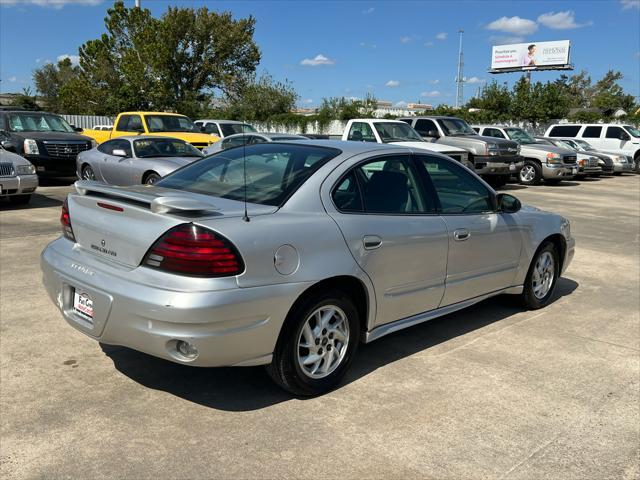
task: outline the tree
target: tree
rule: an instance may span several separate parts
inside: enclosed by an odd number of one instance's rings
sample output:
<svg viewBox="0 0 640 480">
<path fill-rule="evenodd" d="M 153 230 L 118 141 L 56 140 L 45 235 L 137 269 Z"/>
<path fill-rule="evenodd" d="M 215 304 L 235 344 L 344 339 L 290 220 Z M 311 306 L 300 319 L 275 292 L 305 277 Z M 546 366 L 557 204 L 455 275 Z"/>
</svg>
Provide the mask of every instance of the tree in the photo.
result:
<svg viewBox="0 0 640 480">
<path fill-rule="evenodd" d="M 47 64 L 35 71 L 33 76 L 36 89 L 39 92 L 46 109 L 55 112 L 74 114 L 85 113 L 85 109 L 80 105 L 70 108 L 70 97 L 67 86 L 71 83 L 75 84 L 80 78 L 81 72 L 79 66 L 74 66 L 69 58 L 61 59 L 57 64 Z M 77 96 L 74 92 L 71 97 Z"/>
<path fill-rule="evenodd" d="M 606 114 L 612 114 L 618 109 L 622 109 L 629 112 L 633 109 L 635 102 L 633 95 L 625 94 L 624 90 L 617 82 L 623 78 L 622 72 L 609 70 L 602 79 L 597 82 L 593 88 L 593 93 L 592 106 L 600 109 Z"/>
<path fill-rule="evenodd" d="M 118 0 L 108 11 L 105 20 L 106 32 L 100 38 L 88 41 L 79 48 L 80 64 L 78 75 L 65 83 L 65 95 L 71 97 L 57 103 L 69 106 L 82 105 L 87 113 L 115 114 L 121 111 L 141 109 L 174 110 L 193 115 L 207 107 L 214 93 L 229 94 L 238 93 L 250 80 L 260 59 L 260 52 L 253 39 L 255 19 L 251 17 L 235 20 L 229 12 L 216 13 L 204 7 L 198 9 L 171 7 L 157 20 L 148 9 L 126 8 L 122 0 Z M 59 97 L 63 92 L 62 85 L 44 80 L 58 74 L 46 66 L 34 73 L 34 79 L 42 76 L 42 91 L 49 98 Z M 91 100 L 96 102 L 93 107 L 86 103 Z"/>
<path fill-rule="evenodd" d="M 18 95 L 14 101 L 14 105 L 28 110 L 40 110 L 39 106 L 36 102 L 36 97 L 34 96 L 30 87 L 27 87 L 23 89 L 22 93 Z"/>
</svg>

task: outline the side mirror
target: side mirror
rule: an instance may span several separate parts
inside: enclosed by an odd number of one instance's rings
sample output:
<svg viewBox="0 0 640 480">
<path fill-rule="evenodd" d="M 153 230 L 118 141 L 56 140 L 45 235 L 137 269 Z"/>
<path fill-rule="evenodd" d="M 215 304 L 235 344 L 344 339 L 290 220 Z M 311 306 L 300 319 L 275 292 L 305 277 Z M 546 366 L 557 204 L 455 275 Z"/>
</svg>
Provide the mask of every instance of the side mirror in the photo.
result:
<svg viewBox="0 0 640 480">
<path fill-rule="evenodd" d="M 497 196 L 497 204 L 499 212 L 508 213 L 514 213 L 518 212 L 521 208 L 521 202 L 515 197 L 511 195 L 503 193 L 499 193 Z"/>
<path fill-rule="evenodd" d="M 630 138 L 628 134 L 624 132 L 621 132 L 619 135 L 619 139 L 625 141 L 630 140 Z"/>
<path fill-rule="evenodd" d="M 112 151 L 112 155 L 115 156 L 126 158 L 129 157 L 124 149 L 115 149 Z"/>
<path fill-rule="evenodd" d="M 430 130 L 425 133 L 421 133 L 421 135 L 433 138 L 439 138 L 440 136 L 437 130 Z"/>
</svg>

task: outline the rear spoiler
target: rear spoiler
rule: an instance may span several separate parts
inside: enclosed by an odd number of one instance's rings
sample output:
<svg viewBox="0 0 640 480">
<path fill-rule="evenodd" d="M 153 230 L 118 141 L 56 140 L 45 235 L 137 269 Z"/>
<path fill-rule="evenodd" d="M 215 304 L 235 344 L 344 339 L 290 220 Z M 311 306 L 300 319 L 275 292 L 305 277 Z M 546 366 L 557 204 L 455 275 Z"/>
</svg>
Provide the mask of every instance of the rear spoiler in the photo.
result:
<svg viewBox="0 0 640 480">
<path fill-rule="evenodd" d="M 74 185 L 78 194 L 84 196 L 94 194 L 103 197 L 118 199 L 125 199 L 139 204 L 143 204 L 148 206 L 153 213 L 186 213 L 209 212 L 217 211 L 220 209 L 213 204 L 192 198 L 177 191 L 175 194 L 167 195 L 159 195 L 150 189 L 149 192 L 140 191 L 149 187 L 132 188 L 108 185 L 100 182 L 84 180 L 78 180 Z"/>
</svg>

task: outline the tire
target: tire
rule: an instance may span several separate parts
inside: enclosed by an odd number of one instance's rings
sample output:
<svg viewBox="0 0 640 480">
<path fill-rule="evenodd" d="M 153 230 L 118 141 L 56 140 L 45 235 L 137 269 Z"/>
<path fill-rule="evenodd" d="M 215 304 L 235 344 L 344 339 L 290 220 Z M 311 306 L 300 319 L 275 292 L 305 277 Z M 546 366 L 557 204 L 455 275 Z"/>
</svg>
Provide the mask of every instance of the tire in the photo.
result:
<svg viewBox="0 0 640 480">
<path fill-rule="evenodd" d="M 161 177 L 157 173 L 153 172 L 151 172 L 145 176 L 143 183 L 148 185 L 156 183 Z"/>
<path fill-rule="evenodd" d="M 8 198 L 10 203 L 16 205 L 25 205 L 29 203 L 31 199 L 31 194 L 28 194 L 24 195 L 17 195 L 9 196 Z"/>
<path fill-rule="evenodd" d="M 95 181 L 96 179 L 95 173 L 93 169 L 90 165 L 86 165 L 82 167 L 81 175 L 83 180 L 91 180 Z"/>
<path fill-rule="evenodd" d="M 534 256 L 528 271 L 524 285 L 524 289 L 521 297 L 523 305 L 527 308 L 533 310 L 545 307 L 549 303 L 555 289 L 560 272 L 559 254 L 552 242 L 545 242 L 538 250 Z M 553 263 L 545 268 L 546 262 L 550 258 Z M 542 269 L 542 280 L 540 277 Z"/>
<path fill-rule="evenodd" d="M 542 177 L 541 167 L 535 162 L 530 161 L 526 161 L 523 167 L 518 174 L 518 178 L 521 184 L 526 185 L 535 185 L 539 184 Z"/>
<path fill-rule="evenodd" d="M 315 295 L 311 295 L 300 302 L 290 311 L 284 324 L 274 352 L 272 363 L 265 368 L 273 380 L 282 388 L 298 396 L 314 396 L 328 392 L 338 384 L 348 369 L 355 355 L 359 343 L 360 325 L 357 309 L 353 303 L 342 291 L 330 290 Z M 335 328 L 320 328 L 318 316 L 331 315 L 331 311 L 334 312 L 325 325 Z M 305 364 L 304 358 L 311 359 L 311 363 Z M 322 372 L 326 365 L 328 372 Z M 339 336 L 347 340 L 341 342 Z M 313 358 L 319 359 L 313 363 Z"/>
</svg>

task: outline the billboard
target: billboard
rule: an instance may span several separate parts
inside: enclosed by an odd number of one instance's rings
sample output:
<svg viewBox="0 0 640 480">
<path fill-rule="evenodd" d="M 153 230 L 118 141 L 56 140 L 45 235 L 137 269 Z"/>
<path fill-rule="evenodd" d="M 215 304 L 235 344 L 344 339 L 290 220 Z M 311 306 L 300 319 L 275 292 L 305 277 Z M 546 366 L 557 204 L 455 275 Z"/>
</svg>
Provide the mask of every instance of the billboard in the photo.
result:
<svg viewBox="0 0 640 480">
<path fill-rule="evenodd" d="M 492 46 L 492 54 L 491 69 L 495 71 L 506 70 L 514 71 L 521 70 L 552 69 L 555 67 L 563 67 L 569 65 L 570 41 L 565 40 L 561 41 L 541 42 L 534 42 L 508 45 Z"/>
</svg>

